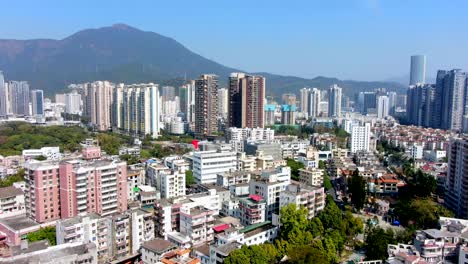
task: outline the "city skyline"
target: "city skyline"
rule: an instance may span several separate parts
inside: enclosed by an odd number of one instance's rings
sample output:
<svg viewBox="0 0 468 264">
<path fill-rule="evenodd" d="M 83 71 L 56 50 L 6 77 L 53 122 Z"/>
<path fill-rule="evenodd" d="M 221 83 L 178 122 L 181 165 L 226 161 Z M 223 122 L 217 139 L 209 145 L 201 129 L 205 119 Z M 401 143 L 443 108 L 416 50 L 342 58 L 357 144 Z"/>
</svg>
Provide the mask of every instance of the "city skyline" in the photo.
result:
<svg viewBox="0 0 468 264">
<path fill-rule="evenodd" d="M 462 25 L 466 19 L 462 11 L 466 3 L 460 1 L 457 5 L 449 6 L 442 3 L 421 4 L 421 1 L 413 1 L 402 6 L 400 2 L 368 1 L 350 1 L 344 4 L 333 1 L 316 6 L 302 1 L 291 3 L 286 7 L 279 4 L 249 3 L 250 8 L 271 14 L 260 19 L 254 16 L 247 16 L 245 20 L 239 21 L 236 16 L 242 12 L 242 8 L 231 8 L 229 12 L 218 12 L 226 9 L 225 3 L 213 3 L 203 7 L 193 3 L 186 3 L 187 9 L 198 10 L 205 8 L 211 12 L 210 16 L 202 17 L 193 12 L 183 16 L 179 7 L 169 3 L 161 3 L 156 7 L 149 2 L 142 2 L 138 5 L 125 4 L 117 5 L 110 5 L 105 1 L 93 4 L 94 9 L 89 9 L 91 3 L 86 1 L 78 3 L 63 3 L 52 1 L 38 5 L 32 1 L 27 5 L 32 7 L 18 12 L 24 5 L 20 0 L 5 7 L 5 26 L 0 29 L 0 38 L 5 39 L 64 38 L 74 32 L 87 28 L 101 27 L 121 22 L 149 31 L 153 31 L 175 39 L 195 52 L 225 65 L 251 72 L 267 72 L 311 78 L 318 76 L 328 76 L 343 79 L 368 80 L 380 80 L 408 78 L 408 70 L 407 57 L 414 54 L 423 54 L 427 56 L 427 76 L 434 79 L 437 68 L 468 68 L 462 47 L 466 46 L 468 38 L 457 36 L 459 45 L 451 45 L 448 50 L 447 44 L 434 41 L 434 32 L 441 32 L 437 39 L 448 39 L 453 38 L 457 28 L 452 25 Z M 249 23 L 255 33 L 248 33 L 251 40 L 247 46 L 241 39 L 232 38 L 231 29 L 236 23 L 240 26 Z M 141 14 L 163 10 L 150 21 L 128 14 L 128 10 Z M 209 24 L 214 34 L 213 42 L 198 37 Z M 90 19 L 84 22 L 76 18 L 84 8 L 88 12 Z M 24 14 L 24 19 L 9 19 L 10 14 Z M 416 9 L 421 17 L 415 22 L 413 14 Z M 91 15 L 104 9 L 106 7 L 106 15 Z M 283 19 L 276 21 L 276 16 L 281 14 Z M 323 23 L 326 19 L 334 21 L 333 23 Z M 248 59 L 255 55 L 257 59 L 253 61 Z M 283 37 L 275 38 L 279 33 Z M 271 63 L 279 60 L 283 63 Z M 177 22 L 170 19 L 177 17 Z M 35 31 L 29 30 L 34 25 Z M 354 22 L 347 26 L 348 21 Z"/>
</svg>

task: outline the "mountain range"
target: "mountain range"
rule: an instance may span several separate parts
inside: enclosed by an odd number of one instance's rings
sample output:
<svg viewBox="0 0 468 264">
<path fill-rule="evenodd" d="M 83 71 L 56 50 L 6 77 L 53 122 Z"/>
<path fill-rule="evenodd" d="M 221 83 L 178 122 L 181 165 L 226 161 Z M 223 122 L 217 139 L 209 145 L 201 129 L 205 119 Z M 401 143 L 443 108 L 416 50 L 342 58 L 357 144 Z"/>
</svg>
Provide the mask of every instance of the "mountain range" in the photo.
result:
<svg viewBox="0 0 468 264">
<path fill-rule="evenodd" d="M 0 39 L 0 68 L 8 80 L 24 80 L 29 81 L 33 89 L 42 89 L 49 95 L 62 91 L 71 83 L 80 83 L 98 80 L 109 80 L 115 82 L 135 83 L 140 82 L 154 82 L 163 85 L 177 85 L 182 84 L 185 78 L 194 78 L 204 73 L 213 73 L 219 75 L 221 85 L 225 85 L 230 72 L 238 72 L 243 70 L 228 67 L 203 57 L 191 51 L 175 40 L 153 32 L 139 30 L 124 24 L 116 24 L 112 26 L 93 29 L 85 29 L 61 40 L 47 39 L 18 40 L 8 39 Z M 324 77 L 309 79 L 291 76 L 285 76 L 262 72 L 257 73 L 267 78 L 267 95 L 279 96 L 284 93 L 297 93 L 301 87 L 315 87 L 324 89 L 333 84 L 338 84 L 346 95 L 351 96 L 360 91 L 367 91 L 383 87 L 403 94 L 407 88 L 398 82 L 370 82 L 346 80 Z"/>
</svg>

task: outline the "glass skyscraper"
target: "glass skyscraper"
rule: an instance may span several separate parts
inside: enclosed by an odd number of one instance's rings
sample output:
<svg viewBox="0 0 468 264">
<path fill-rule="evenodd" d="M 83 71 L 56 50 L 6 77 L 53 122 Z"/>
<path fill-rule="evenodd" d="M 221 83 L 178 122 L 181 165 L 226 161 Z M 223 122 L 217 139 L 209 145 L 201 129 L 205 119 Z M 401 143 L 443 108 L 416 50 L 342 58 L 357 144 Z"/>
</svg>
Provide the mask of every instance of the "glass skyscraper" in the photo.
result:
<svg viewBox="0 0 468 264">
<path fill-rule="evenodd" d="M 426 65 L 426 57 L 423 55 L 413 55 L 412 57 L 411 55 L 410 81 L 410 85 L 414 85 L 418 83 L 422 83 L 421 84 L 425 83 Z"/>
</svg>

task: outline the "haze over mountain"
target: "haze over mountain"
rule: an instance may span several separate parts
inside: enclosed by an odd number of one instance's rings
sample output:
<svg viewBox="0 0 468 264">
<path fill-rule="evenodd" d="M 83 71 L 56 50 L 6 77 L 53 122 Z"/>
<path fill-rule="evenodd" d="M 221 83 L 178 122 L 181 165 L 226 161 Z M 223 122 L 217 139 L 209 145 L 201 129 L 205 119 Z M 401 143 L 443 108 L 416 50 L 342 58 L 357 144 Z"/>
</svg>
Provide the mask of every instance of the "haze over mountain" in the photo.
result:
<svg viewBox="0 0 468 264">
<path fill-rule="evenodd" d="M 33 89 L 44 89 L 47 94 L 52 94 L 65 88 L 69 83 L 79 83 L 98 80 L 106 80 L 129 83 L 140 82 L 154 82 L 162 84 L 181 84 L 184 78 L 195 78 L 203 73 L 213 73 L 219 75 L 221 84 L 226 84 L 228 75 L 232 72 L 243 70 L 228 67 L 203 57 L 191 51 L 175 40 L 153 32 L 144 31 L 122 24 L 117 24 L 110 27 L 83 30 L 61 40 L 45 39 L 21 40 L 0 40 L 0 68 L 8 80 L 26 80 L 30 82 Z M 340 80 L 334 78 L 318 77 L 311 79 L 289 76 L 284 76 L 267 73 L 258 73 L 267 77 L 267 94 L 277 96 L 283 93 L 298 93 L 298 89 L 305 87 L 312 87 L 325 88 L 335 83 L 344 88 L 344 93 L 351 96 L 360 91 L 366 91 L 382 87 L 399 92 L 404 92 L 407 87 L 395 82 L 367 82 Z"/>
</svg>

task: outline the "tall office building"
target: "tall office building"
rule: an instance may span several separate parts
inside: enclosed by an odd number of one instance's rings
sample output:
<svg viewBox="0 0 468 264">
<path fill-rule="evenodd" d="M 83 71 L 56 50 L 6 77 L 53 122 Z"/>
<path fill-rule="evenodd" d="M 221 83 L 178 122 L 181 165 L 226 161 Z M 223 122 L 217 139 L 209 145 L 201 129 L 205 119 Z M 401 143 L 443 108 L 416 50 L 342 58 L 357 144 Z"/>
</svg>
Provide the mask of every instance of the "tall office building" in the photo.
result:
<svg viewBox="0 0 468 264">
<path fill-rule="evenodd" d="M 113 92 L 115 85 L 107 81 L 97 81 L 86 85 L 86 114 L 90 119 L 91 124 L 95 126 L 97 130 L 101 131 L 105 131 L 111 129 L 111 109 L 113 97 Z"/>
<path fill-rule="evenodd" d="M 184 113 L 185 120 L 186 118 L 187 120 L 187 115 L 188 97 L 188 87 L 185 85 L 183 85 L 179 87 L 179 92 L 178 94 L 180 106 L 180 112 Z"/>
<path fill-rule="evenodd" d="M 444 129 L 456 130 L 460 131 L 463 127 L 463 117 L 468 114 L 468 94 L 466 90 L 467 88 L 467 77 L 468 73 L 460 71 L 458 68 L 450 71 L 439 70 L 437 74 L 435 97 L 435 112 L 434 116 L 436 120 L 436 127 Z"/>
<path fill-rule="evenodd" d="M 390 115 L 394 115 L 395 113 L 397 101 L 397 93 L 395 92 L 390 92 L 388 93 L 389 103 L 389 113 Z"/>
<path fill-rule="evenodd" d="M 411 56 L 410 77 L 410 85 L 415 85 L 419 83 L 423 84 L 425 83 L 426 65 L 426 57 L 423 55 L 413 55 L 415 56 Z"/>
<path fill-rule="evenodd" d="M 384 118 L 388 116 L 390 111 L 389 102 L 389 97 L 387 96 L 379 96 L 377 99 L 377 117 L 380 118 Z"/>
<path fill-rule="evenodd" d="M 328 109 L 328 116 L 331 117 L 339 117 L 341 114 L 341 106 L 342 92 L 342 88 L 338 87 L 335 83 L 335 85 L 332 85 L 329 89 L 329 97 L 328 104 L 329 102 Z"/>
<path fill-rule="evenodd" d="M 300 89 L 300 103 L 301 111 L 307 118 L 310 114 L 309 109 L 309 102 L 311 90 L 310 88 L 304 88 Z"/>
<path fill-rule="evenodd" d="M 80 115 L 81 115 L 82 111 L 81 110 L 81 95 L 75 90 L 70 93 L 64 94 L 65 108 L 65 112 L 69 114 Z"/>
<path fill-rule="evenodd" d="M 115 90 L 114 94 L 113 115 L 113 127 L 122 133 L 139 137 L 144 137 L 148 135 L 154 137 L 158 137 L 160 132 L 160 101 L 158 85 L 151 83 L 146 84 L 118 85 Z"/>
<path fill-rule="evenodd" d="M 223 118 L 226 119 L 227 119 L 228 115 L 228 108 L 229 102 L 228 89 L 224 88 L 220 88 L 219 90 L 218 88 L 218 115 Z"/>
<path fill-rule="evenodd" d="M 445 205 L 453 211 L 458 218 L 468 219 L 468 165 L 468 139 L 466 136 L 460 139 L 452 139 L 449 146 L 448 153 L 448 167 L 445 185 Z"/>
<path fill-rule="evenodd" d="M 8 108 L 7 105 L 7 91 L 5 82 L 4 78 L 3 73 L 4 72 L 0 71 L 0 117 L 6 117 Z"/>
<path fill-rule="evenodd" d="M 8 87 L 8 94 L 10 105 L 11 114 L 16 115 L 25 116 L 29 115 L 30 92 L 29 85 L 26 81 L 10 81 Z"/>
<path fill-rule="evenodd" d="M 411 124 L 418 126 L 430 127 L 434 127 L 436 122 L 435 115 L 435 108 L 435 85 L 425 84 L 418 84 L 414 85 L 410 85 L 407 91 L 407 95 L 408 101 L 406 107 L 407 121 Z"/>
<path fill-rule="evenodd" d="M 202 74 L 199 79 L 195 80 L 195 134 L 196 138 L 202 139 L 210 136 L 214 136 L 218 130 L 217 128 L 218 98 L 218 76 L 211 74 Z"/>
<path fill-rule="evenodd" d="M 246 128 L 247 127 L 251 128 L 264 127 L 265 89 L 265 78 L 260 76 L 248 75 L 241 73 L 232 73 L 229 79 L 229 119 L 228 123 L 230 127 Z"/>
<path fill-rule="evenodd" d="M 313 88 L 310 93 L 309 106 L 309 116 L 314 118 L 319 116 L 320 114 L 320 109 L 321 95 L 321 91 L 317 88 Z"/>
<path fill-rule="evenodd" d="M 361 92 L 359 96 L 360 96 L 361 104 L 361 113 L 364 114 L 370 114 L 375 113 L 376 109 L 376 93 L 374 92 Z"/>
<path fill-rule="evenodd" d="M 31 93 L 32 113 L 33 116 L 42 115 L 44 114 L 44 104 L 43 91 L 41 90 L 32 90 Z"/>
</svg>

